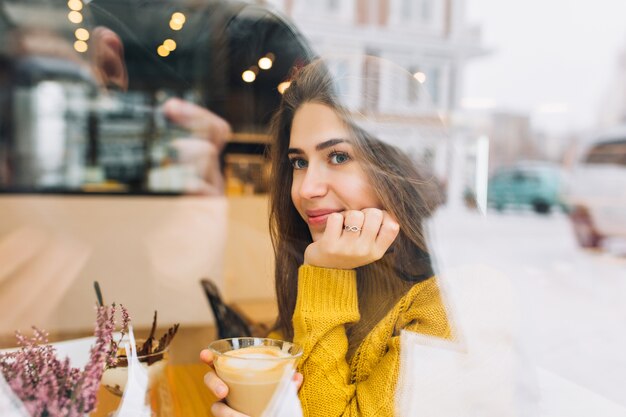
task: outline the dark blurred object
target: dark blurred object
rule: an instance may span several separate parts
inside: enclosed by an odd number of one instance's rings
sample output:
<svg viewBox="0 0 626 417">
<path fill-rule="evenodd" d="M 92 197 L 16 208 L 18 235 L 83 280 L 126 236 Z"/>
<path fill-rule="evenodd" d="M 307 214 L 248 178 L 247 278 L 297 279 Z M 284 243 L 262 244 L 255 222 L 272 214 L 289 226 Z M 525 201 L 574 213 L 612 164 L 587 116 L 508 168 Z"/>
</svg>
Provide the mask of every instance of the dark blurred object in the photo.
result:
<svg viewBox="0 0 626 417">
<path fill-rule="evenodd" d="M 249 321 L 231 307 L 224 303 L 217 287 L 210 279 L 203 279 L 200 281 L 208 300 L 211 308 L 214 315 L 219 339 L 238 337 L 246 337 L 253 336 L 253 330 Z"/>
<path fill-rule="evenodd" d="M 567 200 L 571 207 L 570 216 L 576 238 L 580 246 L 586 248 L 600 248 L 607 238 L 617 238 L 626 239 L 626 199 L 624 190 L 626 190 L 626 126 L 621 126 L 596 136 L 584 147 L 579 160 L 573 170 L 570 183 L 566 195 Z"/>
<path fill-rule="evenodd" d="M 575 205 L 569 214 L 569 217 L 572 223 L 577 241 L 582 248 L 600 248 L 603 238 L 603 236 L 598 232 L 590 215 L 588 209 L 581 205 Z"/>
</svg>

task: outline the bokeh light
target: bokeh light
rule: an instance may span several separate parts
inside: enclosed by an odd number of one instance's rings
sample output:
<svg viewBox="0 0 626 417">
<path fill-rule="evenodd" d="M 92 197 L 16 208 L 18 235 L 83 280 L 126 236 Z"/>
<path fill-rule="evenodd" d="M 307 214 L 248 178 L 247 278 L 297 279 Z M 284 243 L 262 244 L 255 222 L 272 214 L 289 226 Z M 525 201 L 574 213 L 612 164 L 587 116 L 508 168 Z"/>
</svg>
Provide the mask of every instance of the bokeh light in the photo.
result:
<svg viewBox="0 0 626 417">
<path fill-rule="evenodd" d="M 425 74 L 422 72 L 417 72 L 413 74 L 413 76 L 418 82 L 423 84 L 426 80 L 426 74 Z"/>
<path fill-rule="evenodd" d="M 90 36 L 89 31 L 84 28 L 79 28 L 75 30 L 75 35 L 77 39 L 82 41 L 86 41 L 88 40 Z"/>
<path fill-rule="evenodd" d="M 69 0 L 67 4 L 69 9 L 75 11 L 79 11 L 83 9 L 83 4 L 81 0 Z"/>
<path fill-rule="evenodd" d="M 67 14 L 67 18 L 68 18 L 70 22 L 75 23 L 79 23 L 83 21 L 83 16 L 81 13 L 74 10 L 73 10 Z"/>
<path fill-rule="evenodd" d="M 282 95 L 290 85 L 292 83 L 289 81 L 284 81 L 279 84 L 277 88 L 280 94 Z"/>
<path fill-rule="evenodd" d="M 266 56 L 259 59 L 258 64 L 259 68 L 266 70 L 271 68 L 273 64 L 272 60 Z"/>
<path fill-rule="evenodd" d="M 185 23 L 186 22 L 186 18 L 184 14 L 180 12 L 176 12 L 172 14 L 172 16 L 171 21 L 175 21 L 180 23 L 181 25 Z"/>
<path fill-rule="evenodd" d="M 182 29 L 183 23 L 177 20 L 171 20 L 169 24 L 171 29 L 177 31 L 181 29 Z"/>
<path fill-rule="evenodd" d="M 74 48 L 77 52 L 82 53 L 86 52 L 88 49 L 88 45 L 85 41 L 81 40 L 78 40 L 74 42 Z"/>
<path fill-rule="evenodd" d="M 170 51 L 174 51 L 176 49 L 177 45 L 175 41 L 171 39 L 166 39 L 163 43 L 163 45 L 166 49 Z"/>
<path fill-rule="evenodd" d="M 164 45 L 160 45 L 157 49 L 157 51 L 158 55 L 162 57 L 166 57 L 170 54 L 170 50 L 167 49 Z"/>
<path fill-rule="evenodd" d="M 242 73 L 242 78 L 245 82 L 250 83 L 255 81 L 256 77 L 256 75 L 254 71 L 250 70 L 247 70 Z"/>
</svg>

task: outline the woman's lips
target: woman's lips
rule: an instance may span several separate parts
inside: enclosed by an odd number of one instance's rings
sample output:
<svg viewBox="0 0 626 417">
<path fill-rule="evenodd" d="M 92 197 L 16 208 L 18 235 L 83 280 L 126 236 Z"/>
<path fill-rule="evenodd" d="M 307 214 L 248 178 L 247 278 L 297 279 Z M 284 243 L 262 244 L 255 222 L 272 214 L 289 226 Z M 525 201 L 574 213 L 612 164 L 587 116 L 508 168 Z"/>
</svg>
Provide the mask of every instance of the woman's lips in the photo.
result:
<svg viewBox="0 0 626 417">
<path fill-rule="evenodd" d="M 306 211 L 307 219 L 307 223 L 312 226 L 319 226 L 325 224 L 329 215 L 336 212 L 340 212 L 337 210 L 316 210 L 314 211 Z"/>
<path fill-rule="evenodd" d="M 309 216 L 307 220 L 308 224 L 312 226 L 317 226 L 325 224 L 330 213 L 318 216 Z"/>
</svg>

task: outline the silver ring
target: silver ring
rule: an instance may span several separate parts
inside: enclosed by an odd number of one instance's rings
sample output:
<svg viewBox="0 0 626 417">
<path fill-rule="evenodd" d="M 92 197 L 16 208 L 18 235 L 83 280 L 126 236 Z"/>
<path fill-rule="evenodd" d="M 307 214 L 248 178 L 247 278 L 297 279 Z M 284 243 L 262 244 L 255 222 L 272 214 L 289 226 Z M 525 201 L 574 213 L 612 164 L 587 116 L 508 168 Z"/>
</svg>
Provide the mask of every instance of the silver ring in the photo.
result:
<svg viewBox="0 0 626 417">
<path fill-rule="evenodd" d="M 346 225 L 344 228 L 345 231 L 352 232 L 359 232 L 361 231 L 361 227 L 355 226 L 350 226 Z"/>
</svg>

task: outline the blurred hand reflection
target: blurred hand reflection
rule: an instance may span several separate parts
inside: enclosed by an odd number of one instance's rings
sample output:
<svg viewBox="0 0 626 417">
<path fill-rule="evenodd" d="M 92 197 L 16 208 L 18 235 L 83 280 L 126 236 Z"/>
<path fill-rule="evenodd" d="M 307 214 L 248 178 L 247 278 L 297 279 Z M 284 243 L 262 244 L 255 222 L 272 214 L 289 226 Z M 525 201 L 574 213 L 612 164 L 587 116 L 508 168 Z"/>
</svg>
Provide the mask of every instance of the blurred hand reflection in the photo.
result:
<svg viewBox="0 0 626 417">
<path fill-rule="evenodd" d="M 183 185 L 183 191 L 189 194 L 210 195 L 222 195 L 224 191 L 224 181 L 220 170 L 219 155 L 232 132 L 230 124 L 225 120 L 209 110 L 187 101 L 177 98 L 171 98 L 165 102 L 162 109 L 166 117 L 173 123 L 189 132 L 189 136 L 173 140 L 170 145 L 176 152 L 177 156 L 176 163 L 186 166 L 191 166 L 197 175 L 191 179 L 187 179 Z M 129 83 L 128 74 L 124 60 L 124 47 L 121 39 L 114 31 L 101 26 L 94 29 L 92 37 L 93 53 L 92 64 L 99 83 L 105 89 L 112 89 L 127 91 Z"/>
<path fill-rule="evenodd" d="M 192 103 L 178 98 L 171 98 L 164 103 L 163 110 L 166 117 L 172 122 L 190 132 L 191 137 L 174 139 L 170 146 L 176 150 L 179 163 L 193 166 L 195 171 L 198 175 L 199 182 L 186 185 L 186 192 L 207 195 L 221 195 L 224 191 L 224 181 L 220 170 L 219 155 L 232 132 L 230 126 L 225 120 L 208 110 Z"/>
<path fill-rule="evenodd" d="M 93 49 L 92 57 L 92 61 L 94 73 L 100 84 L 105 88 L 114 88 L 126 91 L 128 87 L 128 76 L 124 59 L 124 47 L 120 37 L 113 31 L 105 27 L 100 26 L 93 29 L 90 43 Z"/>
</svg>

